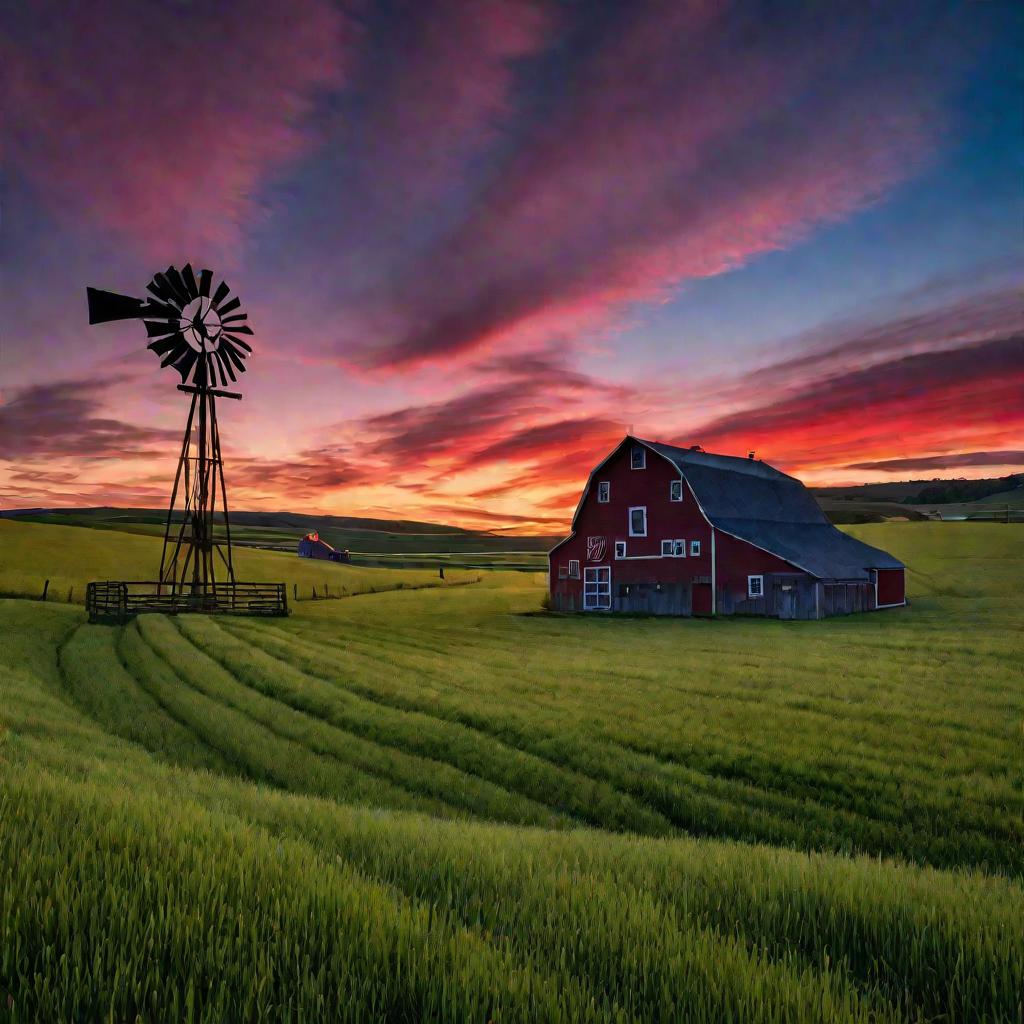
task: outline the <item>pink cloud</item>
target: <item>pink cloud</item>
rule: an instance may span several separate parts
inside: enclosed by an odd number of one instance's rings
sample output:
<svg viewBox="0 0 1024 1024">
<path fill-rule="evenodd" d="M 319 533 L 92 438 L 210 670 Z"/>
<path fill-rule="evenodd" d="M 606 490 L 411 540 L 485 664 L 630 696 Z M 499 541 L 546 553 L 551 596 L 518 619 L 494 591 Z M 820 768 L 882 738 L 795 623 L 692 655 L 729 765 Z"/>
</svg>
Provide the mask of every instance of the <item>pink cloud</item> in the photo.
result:
<svg viewBox="0 0 1024 1024">
<path fill-rule="evenodd" d="M 71 217 L 98 225 L 137 250 L 160 255 L 221 253 L 239 241 L 241 227 L 258 213 L 253 194 L 264 179 L 302 153 L 310 141 L 301 124 L 318 90 L 340 84 L 347 40 L 346 20 L 328 0 L 264 0 L 244 5 L 145 5 L 129 2 L 69 4 L 40 0 L 7 17 L 7 31 L 0 35 L 0 83 L 4 89 L 10 145 L 6 158 L 48 203 Z"/>
<path fill-rule="evenodd" d="M 497 123 L 510 112 L 515 60 L 535 54 L 549 38 L 551 7 L 533 0 L 438 0 L 433 4 L 411 3 L 389 26 L 384 47 L 366 52 L 368 62 L 354 88 L 365 107 L 344 143 L 357 148 L 362 198 L 368 193 L 404 209 L 414 200 L 461 183 L 465 160 L 495 135 Z"/>
<path fill-rule="evenodd" d="M 915 456 L 924 451 L 972 446 L 1008 447 L 1019 443 L 1024 434 L 1024 336 L 1020 333 L 953 349 L 902 356 L 861 369 L 851 369 L 809 381 L 771 401 L 731 413 L 687 431 L 685 441 L 695 440 L 712 449 L 737 453 L 753 447 L 767 460 L 785 467 L 817 467 Z"/>
<path fill-rule="evenodd" d="M 395 367 L 471 352 L 487 344 L 548 336 L 601 322 L 632 301 L 656 297 L 683 280 L 720 273 L 875 201 L 919 168 L 936 143 L 936 100 L 927 73 L 896 71 L 891 57 L 917 36 L 914 18 L 900 26 L 867 8 L 856 20 L 838 12 L 820 17 L 810 41 L 804 24 L 762 21 L 756 14 L 669 3 L 650 5 L 607 27 L 605 38 L 581 60 L 570 86 L 486 187 L 459 227 L 411 261 L 404 273 L 364 296 L 341 343 L 372 365 Z M 870 49 L 877 73 L 867 80 L 860 74 L 858 60 Z"/>
</svg>

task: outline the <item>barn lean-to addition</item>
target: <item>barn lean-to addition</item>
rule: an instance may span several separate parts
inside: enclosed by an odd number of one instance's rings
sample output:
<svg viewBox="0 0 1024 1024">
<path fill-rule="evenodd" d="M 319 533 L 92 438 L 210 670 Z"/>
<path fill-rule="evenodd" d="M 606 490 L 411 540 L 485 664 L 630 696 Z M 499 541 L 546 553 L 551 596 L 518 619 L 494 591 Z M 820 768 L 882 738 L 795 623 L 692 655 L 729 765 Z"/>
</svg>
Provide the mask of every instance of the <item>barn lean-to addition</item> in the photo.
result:
<svg viewBox="0 0 1024 1024">
<path fill-rule="evenodd" d="M 561 611 L 614 611 L 674 615 L 759 615 L 790 619 L 818 619 L 833 615 L 905 605 L 904 566 L 899 560 L 836 529 L 801 482 L 758 460 L 712 454 L 698 448 L 686 449 L 628 436 L 592 471 L 573 518 L 572 533 L 549 552 L 551 607 Z"/>
</svg>

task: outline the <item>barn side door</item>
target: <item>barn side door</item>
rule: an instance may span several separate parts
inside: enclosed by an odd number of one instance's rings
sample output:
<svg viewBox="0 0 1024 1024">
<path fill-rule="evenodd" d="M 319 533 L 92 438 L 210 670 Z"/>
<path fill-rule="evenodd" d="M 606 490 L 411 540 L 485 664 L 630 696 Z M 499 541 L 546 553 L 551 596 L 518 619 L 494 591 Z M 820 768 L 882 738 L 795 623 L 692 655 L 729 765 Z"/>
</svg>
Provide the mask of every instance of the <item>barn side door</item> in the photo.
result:
<svg viewBox="0 0 1024 1024">
<path fill-rule="evenodd" d="M 696 616 L 711 616 L 713 611 L 712 598 L 712 589 L 710 583 L 694 582 L 692 586 L 692 614 Z"/>
<path fill-rule="evenodd" d="M 780 619 L 791 620 L 797 618 L 797 592 L 796 585 L 791 582 L 776 584 L 776 591 L 775 595 L 777 612 Z"/>
<path fill-rule="evenodd" d="M 609 610 L 611 606 L 611 581 L 610 566 L 589 566 L 584 569 L 584 588 L 583 607 L 584 611 L 595 610 Z"/>
</svg>

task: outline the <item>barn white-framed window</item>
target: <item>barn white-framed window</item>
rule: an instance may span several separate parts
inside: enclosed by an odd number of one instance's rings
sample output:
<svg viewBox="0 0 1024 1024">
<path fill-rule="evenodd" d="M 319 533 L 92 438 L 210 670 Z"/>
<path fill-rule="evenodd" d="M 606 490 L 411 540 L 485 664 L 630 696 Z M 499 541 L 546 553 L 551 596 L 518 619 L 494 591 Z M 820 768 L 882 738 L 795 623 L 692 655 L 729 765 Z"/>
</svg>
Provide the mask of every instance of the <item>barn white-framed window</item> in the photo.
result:
<svg viewBox="0 0 1024 1024">
<path fill-rule="evenodd" d="M 661 553 L 663 557 L 671 557 L 673 554 L 674 541 L 670 540 L 662 540 L 661 545 Z"/>
<path fill-rule="evenodd" d="M 597 499 L 599 503 L 608 503 L 610 500 L 610 481 L 599 481 L 598 488 Z"/>
<path fill-rule="evenodd" d="M 763 596 L 764 592 L 762 575 L 748 575 L 748 597 L 753 598 L 758 598 Z"/>
<path fill-rule="evenodd" d="M 631 469 L 636 470 L 642 470 L 646 468 L 646 452 L 645 448 L 639 445 L 633 445 L 631 452 Z"/>
<path fill-rule="evenodd" d="M 698 557 L 701 553 L 701 542 L 698 540 L 692 540 L 690 543 L 690 557 Z"/>
<path fill-rule="evenodd" d="M 646 506 L 629 507 L 628 518 L 629 536 L 634 537 L 647 537 L 647 511 Z"/>
<path fill-rule="evenodd" d="M 682 480 L 672 480 L 670 483 L 670 501 L 675 502 L 681 502 L 683 499 Z"/>
<path fill-rule="evenodd" d="M 672 542 L 673 547 L 672 551 L 673 557 L 686 557 L 686 543 L 685 539 L 677 539 Z"/>
<path fill-rule="evenodd" d="M 616 541 L 614 546 L 615 558 L 618 559 L 622 559 L 626 558 L 626 553 L 627 547 L 625 541 Z"/>
<path fill-rule="evenodd" d="M 576 579 L 580 578 L 580 560 L 569 560 L 568 567 L 568 572 L 569 578 Z"/>
<path fill-rule="evenodd" d="M 559 566 L 559 579 L 568 579 L 568 566 L 563 564 Z"/>
</svg>

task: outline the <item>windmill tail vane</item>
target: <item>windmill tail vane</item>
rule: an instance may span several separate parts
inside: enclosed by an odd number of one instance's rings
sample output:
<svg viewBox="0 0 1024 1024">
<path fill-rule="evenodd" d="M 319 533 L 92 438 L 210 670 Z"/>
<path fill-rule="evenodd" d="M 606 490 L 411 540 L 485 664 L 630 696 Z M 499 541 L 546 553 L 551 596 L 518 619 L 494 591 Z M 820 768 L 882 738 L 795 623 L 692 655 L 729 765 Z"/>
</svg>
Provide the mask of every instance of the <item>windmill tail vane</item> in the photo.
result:
<svg viewBox="0 0 1024 1024">
<path fill-rule="evenodd" d="M 141 299 L 91 288 L 87 289 L 90 325 L 130 319 L 142 320 L 150 341 L 148 346 L 160 359 L 161 367 L 172 366 L 179 372 L 183 384 L 192 384 L 200 388 L 226 386 L 246 370 L 245 360 L 253 350 L 244 337 L 253 335 L 238 297 L 232 297 L 229 286 L 222 280 L 214 289 L 212 271 L 203 269 L 196 275 L 189 263 L 179 271 L 173 266 L 155 274 L 145 289 L 151 294 Z"/>
</svg>

